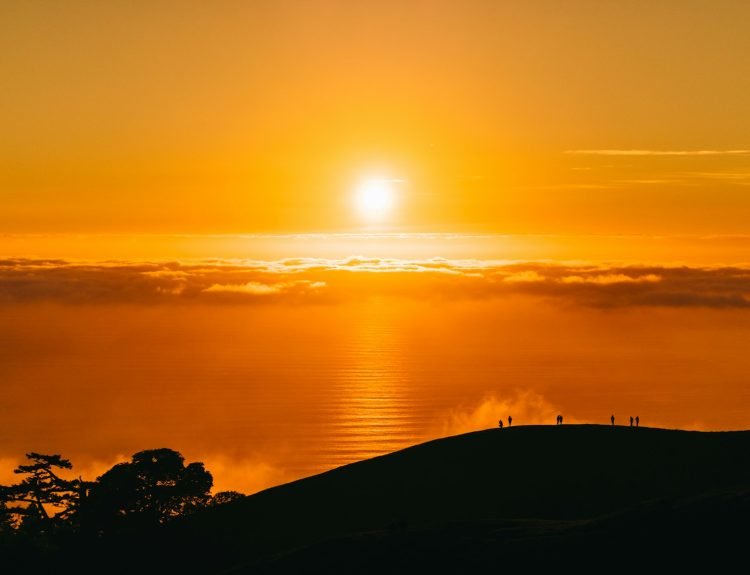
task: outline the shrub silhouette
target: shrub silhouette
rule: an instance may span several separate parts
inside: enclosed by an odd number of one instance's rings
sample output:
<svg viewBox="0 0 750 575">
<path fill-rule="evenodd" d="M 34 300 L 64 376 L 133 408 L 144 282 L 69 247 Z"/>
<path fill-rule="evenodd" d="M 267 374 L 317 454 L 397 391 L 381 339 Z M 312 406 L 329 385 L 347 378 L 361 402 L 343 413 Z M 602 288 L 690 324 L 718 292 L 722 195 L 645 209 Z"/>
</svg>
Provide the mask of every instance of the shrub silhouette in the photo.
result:
<svg viewBox="0 0 750 575">
<path fill-rule="evenodd" d="M 243 499 L 247 496 L 246 495 L 237 491 L 223 491 L 215 494 L 211 499 L 209 503 L 210 506 L 216 506 L 221 505 Z"/>
</svg>

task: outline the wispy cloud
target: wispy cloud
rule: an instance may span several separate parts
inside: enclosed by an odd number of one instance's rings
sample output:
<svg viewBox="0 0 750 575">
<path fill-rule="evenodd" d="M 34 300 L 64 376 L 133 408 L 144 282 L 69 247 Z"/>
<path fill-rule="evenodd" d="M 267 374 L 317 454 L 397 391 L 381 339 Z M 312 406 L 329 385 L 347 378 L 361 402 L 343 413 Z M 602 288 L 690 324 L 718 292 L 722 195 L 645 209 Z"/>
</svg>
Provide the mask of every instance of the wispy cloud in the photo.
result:
<svg viewBox="0 0 750 575">
<path fill-rule="evenodd" d="M 252 494 L 272 486 L 295 479 L 290 473 L 277 465 L 260 459 L 231 458 L 225 455 L 217 454 L 210 454 L 201 458 L 207 468 L 213 475 L 215 479 L 213 493 L 229 490 L 237 491 L 247 494 Z"/>
<path fill-rule="evenodd" d="M 671 178 L 653 178 L 649 179 L 644 178 L 640 179 L 633 179 L 617 180 L 617 183 L 632 185 L 644 185 L 648 186 L 653 185 L 671 185 L 676 184 L 685 185 L 691 183 L 681 179 Z"/>
<path fill-rule="evenodd" d="M 733 155 L 750 155 L 750 150 L 740 149 L 718 150 L 658 150 L 636 149 L 585 149 L 581 150 L 566 150 L 565 154 L 580 155 L 613 156 L 710 156 Z"/>
<path fill-rule="evenodd" d="M 722 181 L 727 182 L 743 184 L 748 180 L 750 180 L 750 172 L 746 171 L 739 172 L 737 171 L 732 171 L 730 172 L 690 172 L 686 174 L 688 177 Z"/>
<path fill-rule="evenodd" d="M 680 267 L 633 265 L 567 265 L 542 262 L 516 263 L 494 260 L 430 258 L 421 260 L 352 257 L 342 259 L 298 258 L 270 261 L 250 260 L 236 261 L 216 260 L 194 263 L 168 262 L 76 262 L 17 259 L 0 260 L 0 304 L 46 301 L 74 304 L 138 303 L 151 305 L 194 301 L 239 304 L 334 304 L 377 296 L 423 299 L 483 299 L 522 295 L 570 304 L 602 308 L 636 306 L 750 308 L 750 267 Z"/>
</svg>

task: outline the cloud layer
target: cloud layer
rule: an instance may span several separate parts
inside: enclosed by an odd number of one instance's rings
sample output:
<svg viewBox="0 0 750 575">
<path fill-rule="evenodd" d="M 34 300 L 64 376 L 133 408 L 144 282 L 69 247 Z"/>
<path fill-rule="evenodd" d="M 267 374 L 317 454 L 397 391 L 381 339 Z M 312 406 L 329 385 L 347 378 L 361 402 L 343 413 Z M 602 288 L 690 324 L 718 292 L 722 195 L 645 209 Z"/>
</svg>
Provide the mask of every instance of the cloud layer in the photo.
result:
<svg viewBox="0 0 750 575">
<path fill-rule="evenodd" d="M 515 263 L 485 260 L 450 260 L 438 258 L 421 260 L 351 257 L 342 259 L 299 258 L 270 261 L 237 261 L 215 260 L 189 263 L 173 262 L 107 262 L 85 263 L 56 260 L 0 259 L 0 303 L 48 301 L 78 304 L 126 303 L 215 302 L 257 304 L 282 303 L 335 303 L 379 296 L 450 299 L 480 299 L 527 295 L 573 304 L 602 308 L 636 306 L 750 308 L 750 267 L 689 267 L 598 265 L 568 265 L 548 263 Z"/>
</svg>

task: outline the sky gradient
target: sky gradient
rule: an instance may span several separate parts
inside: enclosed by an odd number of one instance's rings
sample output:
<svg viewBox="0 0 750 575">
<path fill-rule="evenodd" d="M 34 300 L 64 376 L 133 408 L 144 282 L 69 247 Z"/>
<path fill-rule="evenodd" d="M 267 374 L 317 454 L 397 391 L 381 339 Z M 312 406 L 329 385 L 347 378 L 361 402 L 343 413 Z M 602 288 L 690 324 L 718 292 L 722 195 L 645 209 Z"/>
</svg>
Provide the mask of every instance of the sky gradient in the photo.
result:
<svg viewBox="0 0 750 575">
<path fill-rule="evenodd" d="M 644 425 L 714 430 L 750 427 L 747 342 L 750 335 L 750 3 L 743 0 L 324 1 L 11 0 L 0 3 L 0 422 L 0 484 L 12 481 L 11 469 L 29 451 L 63 453 L 88 480 L 143 448 L 171 447 L 208 465 L 219 489 L 253 491 L 436 437 L 494 426 L 511 414 L 515 424 L 550 423 L 561 412 L 567 422 L 605 423 L 639 415 Z"/>
<path fill-rule="evenodd" d="M 349 204 L 353 188 L 365 177 L 399 178 L 399 208 L 383 226 L 396 231 L 595 234 L 749 233 L 750 115 L 750 37 L 746 29 L 750 8 L 745 1 L 680 0 L 619 2 L 594 0 L 509 2 L 484 1 L 270 2 L 55 2 L 31 0 L 0 5 L 0 73 L 4 88 L 0 100 L 0 227 L 4 232 L 247 233 L 358 231 L 364 224 Z"/>
</svg>

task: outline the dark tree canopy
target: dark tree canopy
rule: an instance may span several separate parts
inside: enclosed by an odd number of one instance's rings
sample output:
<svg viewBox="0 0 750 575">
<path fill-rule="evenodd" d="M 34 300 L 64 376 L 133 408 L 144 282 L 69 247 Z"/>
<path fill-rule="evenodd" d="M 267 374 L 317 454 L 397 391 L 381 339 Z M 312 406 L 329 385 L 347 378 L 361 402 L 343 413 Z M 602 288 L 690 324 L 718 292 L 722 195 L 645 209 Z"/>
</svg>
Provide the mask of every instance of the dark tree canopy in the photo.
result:
<svg viewBox="0 0 750 575">
<path fill-rule="evenodd" d="M 123 529 L 153 527 L 189 513 L 208 504 L 213 480 L 211 474 L 198 462 L 185 465 L 183 456 L 174 450 L 162 448 L 137 452 L 129 462 L 118 464 L 101 476 L 93 485 L 86 502 L 85 517 L 87 522 L 100 532 Z"/>
<path fill-rule="evenodd" d="M 171 449 L 163 448 L 138 452 L 127 462 L 117 464 L 93 482 L 62 477 L 59 470 L 72 470 L 71 462 L 56 454 L 48 455 L 32 452 L 27 454 L 28 462 L 13 470 L 22 477 L 18 483 L 6 486 L 0 484 L 0 556 L 4 545 L 11 541 L 38 541 L 43 546 L 55 541 L 71 540 L 80 536 L 87 540 L 92 536 L 142 535 L 176 518 L 190 514 L 199 509 L 236 500 L 244 496 L 237 492 L 221 492 L 212 497 L 210 493 L 213 483 L 212 476 L 199 461 L 186 464 L 183 455 Z"/>
</svg>

